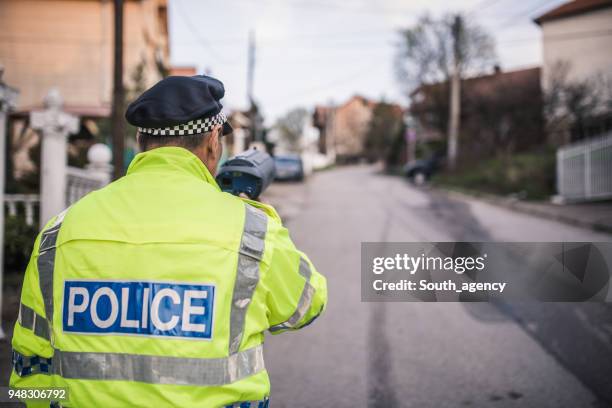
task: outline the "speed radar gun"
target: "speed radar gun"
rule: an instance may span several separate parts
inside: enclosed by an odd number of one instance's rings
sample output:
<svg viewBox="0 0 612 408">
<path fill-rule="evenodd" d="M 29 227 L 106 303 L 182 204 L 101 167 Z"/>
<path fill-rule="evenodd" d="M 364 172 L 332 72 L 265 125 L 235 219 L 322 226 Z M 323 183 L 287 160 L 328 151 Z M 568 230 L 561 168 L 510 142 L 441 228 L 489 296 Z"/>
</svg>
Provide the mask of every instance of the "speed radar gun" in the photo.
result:
<svg viewBox="0 0 612 408">
<path fill-rule="evenodd" d="M 250 149 L 229 159 L 220 167 L 216 180 L 222 191 L 230 193 L 234 195 L 246 194 L 249 198 L 254 200 L 258 198 L 273 180 L 275 172 L 274 161 L 270 155 L 262 151 L 254 149 Z"/>
</svg>

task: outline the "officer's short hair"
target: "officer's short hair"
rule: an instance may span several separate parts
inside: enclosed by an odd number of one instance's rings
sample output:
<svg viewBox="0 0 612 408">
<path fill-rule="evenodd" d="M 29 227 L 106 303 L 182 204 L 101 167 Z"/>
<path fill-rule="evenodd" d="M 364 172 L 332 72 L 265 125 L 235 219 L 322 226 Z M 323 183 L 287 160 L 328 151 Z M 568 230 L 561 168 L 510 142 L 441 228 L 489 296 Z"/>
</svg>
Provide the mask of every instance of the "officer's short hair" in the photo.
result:
<svg viewBox="0 0 612 408">
<path fill-rule="evenodd" d="M 170 146 L 176 146 L 185 148 L 192 151 L 202 144 L 205 138 L 209 136 L 212 132 L 207 132 L 189 135 L 175 136 L 165 136 L 155 135 L 139 132 L 138 137 L 138 142 L 140 151 L 146 151 L 155 147 Z"/>
</svg>

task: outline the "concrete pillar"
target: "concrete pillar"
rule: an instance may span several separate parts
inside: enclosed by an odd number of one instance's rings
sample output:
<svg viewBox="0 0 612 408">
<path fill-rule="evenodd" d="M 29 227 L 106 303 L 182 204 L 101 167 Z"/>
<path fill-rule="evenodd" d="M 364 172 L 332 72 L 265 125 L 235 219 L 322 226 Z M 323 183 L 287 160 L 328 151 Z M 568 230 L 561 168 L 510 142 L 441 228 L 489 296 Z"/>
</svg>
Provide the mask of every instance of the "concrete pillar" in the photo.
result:
<svg viewBox="0 0 612 408">
<path fill-rule="evenodd" d="M 2 75 L 3 71 L 0 67 L 0 199 L 0 287 L 0 339 L 6 338 L 2 326 L 2 303 L 4 266 L 3 259 L 4 221 L 4 201 L 5 179 L 5 169 L 6 165 L 5 160 L 6 155 L 7 123 L 7 118 L 9 110 L 13 109 L 16 105 L 18 93 L 15 89 L 9 87 L 2 82 Z"/>
<path fill-rule="evenodd" d="M 78 133 L 79 127 L 79 118 L 62 111 L 63 101 L 59 91 L 55 88 L 50 90 L 44 100 L 45 110 L 30 113 L 30 124 L 32 128 L 41 132 L 41 167 L 40 222 L 41 228 L 53 217 L 64 209 L 66 205 L 67 153 L 67 139 L 70 134 Z"/>
</svg>

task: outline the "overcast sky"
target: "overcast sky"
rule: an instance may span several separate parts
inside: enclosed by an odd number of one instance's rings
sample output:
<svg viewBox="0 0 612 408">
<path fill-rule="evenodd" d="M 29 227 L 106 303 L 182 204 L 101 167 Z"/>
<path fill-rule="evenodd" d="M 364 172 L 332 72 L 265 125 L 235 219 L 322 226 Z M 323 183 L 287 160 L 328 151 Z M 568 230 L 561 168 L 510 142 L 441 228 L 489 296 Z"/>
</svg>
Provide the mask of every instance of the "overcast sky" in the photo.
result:
<svg viewBox="0 0 612 408">
<path fill-rule="evenodd" d="M 494 36 L 498 58 L 503 70 L 540 65 L 541 58 L 540 31 L 531 19 L 566 1 L 563 0 L 346 0 L 170 0 L 170 17 L 171 61 L 173 65 L 197 67 L 198 73 L 208 72 L 223 81 L 226 89 L 225 107 L 229 110 L 246 108 L 247 103 L 246 91 L 248 32 L 254 29 L 256 40 L 255 97 L 262 108 L 268 124 L 292 108 L 300 106 L 310 109 L 316 104 L 341 103 L 352 95 L 359 94 L 376 99 L 382 98 L 406 104 L 405 93 L 396 79 L 393 64 L 398 42 L 398 30 L 408 27 L 423 13 L 428 12 L 435 16 L 445 13 L 462 11 L 485 28 Z"/>
</svg>

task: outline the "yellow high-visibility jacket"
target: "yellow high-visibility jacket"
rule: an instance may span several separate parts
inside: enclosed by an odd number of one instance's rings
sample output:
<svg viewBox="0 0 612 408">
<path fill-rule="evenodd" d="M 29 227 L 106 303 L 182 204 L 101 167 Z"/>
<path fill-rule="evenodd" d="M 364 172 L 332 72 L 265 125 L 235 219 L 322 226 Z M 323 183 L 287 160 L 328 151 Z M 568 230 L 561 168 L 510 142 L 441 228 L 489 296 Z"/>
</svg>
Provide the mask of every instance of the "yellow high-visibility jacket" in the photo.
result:
<svg viewBox="0 0 612 408">
<path fill-rule="evenodd" d="M 235 406 L 266 407 L 271 388 L 263 360 L 262 345 L 266 329 L 274 334 L 303 327 L 313 321 L 325 308 L 327 294 L 326 281 L 304 254 L 296 249 L 273 207 L 222 193 L 203 163 L 189 151 L 178 147 L 161 147 L 135 156 L 126 176 L 88 195 L 49 222 L 37 239 L 24 279 L 19 316 L 12 341 L 14 367 L 9 384 L 13 387 L 67 387 L 68 399 L 61 406 L 88 407 L 216 407 Z"/>
</svg>

